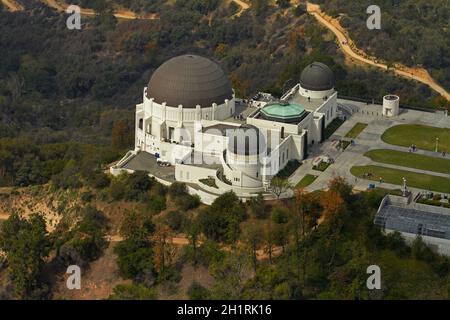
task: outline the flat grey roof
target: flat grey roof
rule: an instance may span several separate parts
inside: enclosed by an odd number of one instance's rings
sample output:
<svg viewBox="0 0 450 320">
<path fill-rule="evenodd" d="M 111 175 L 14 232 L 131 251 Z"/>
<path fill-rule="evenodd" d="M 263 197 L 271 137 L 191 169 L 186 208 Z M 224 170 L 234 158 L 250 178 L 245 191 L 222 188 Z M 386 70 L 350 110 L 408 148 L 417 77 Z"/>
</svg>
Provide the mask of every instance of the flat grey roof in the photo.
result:
<svg viewBox="0 0 450 320">
<path fill-rule="evenodd" d="M 314 111 L 321 107 L 325 102 L 326 101 L 321 98 L 312 98 L 309 100 L 305 97 L 301 96 L 298 91 L 297 91 L 289 101 L 300 105 L 306 110 L 310 111 Z"/>
<path fill-rule="evenodd" d="M 156 157 L 150 153 L 141 151 L 135 156 L 125 164 L 121 167 L 130 170 L 147 172 L 157 177 L 167 181 L 174 182 L 175 180 L 175 166 L 166 167 L 162 167 L 157 164 Z"/>
</svg>

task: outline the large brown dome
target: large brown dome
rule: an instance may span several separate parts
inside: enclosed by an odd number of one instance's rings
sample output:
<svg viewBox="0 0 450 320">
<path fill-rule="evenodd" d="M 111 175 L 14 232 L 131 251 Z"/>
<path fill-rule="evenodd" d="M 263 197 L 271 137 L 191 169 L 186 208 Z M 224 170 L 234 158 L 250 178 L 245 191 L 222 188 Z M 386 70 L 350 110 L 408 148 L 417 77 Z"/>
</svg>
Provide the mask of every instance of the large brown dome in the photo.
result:
<svg viewBox="0 0 450 320">
<path fill-rule="evenodd" d="M 233 93 L 229 79 L 221 67 L 216 63 L 206 58 L 195 55 L 183 55 L 171 59 L 162 64 L 153 74 L 148 84 L 147 93 L 147 98 L 154 98 L 154 101 L 161 104 L 165 101 L 168 106 L 177 107 L 181 104 L 186 108 L 195 108 L 197 104 L 204 108 L 209 107 L 214 103 L 220 104 L 224 103 L 225 99 L 232 99 Z"/>
</svg>

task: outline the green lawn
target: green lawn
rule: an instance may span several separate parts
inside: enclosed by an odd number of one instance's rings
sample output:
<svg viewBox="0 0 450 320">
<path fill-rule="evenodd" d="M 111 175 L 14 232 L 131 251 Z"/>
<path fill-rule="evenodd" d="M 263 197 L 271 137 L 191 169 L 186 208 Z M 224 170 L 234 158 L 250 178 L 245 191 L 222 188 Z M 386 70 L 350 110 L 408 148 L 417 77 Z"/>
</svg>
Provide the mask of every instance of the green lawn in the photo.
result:
<svg viewBox="0 0 450 320">
<path fill-rule="evenodd" d="M 309 174 L 307 174 L 302 178 L 296 186 L 296 188 L 304 188 L 308 186 L 314 182 L 316 180 L 317 176 Z"/>
<path fill-rule="evenodd" d="M 403 184 L 402 178 L 405 177 L 407 181 L 407 186 L 446 193 L 450 193 L 450 179 L 424 174 L 409 172 L 409 171 L 393 169 L 374 165 L 370 165 L 368 166 L 358 166 L 352 167 L 350 171 L 354 176 L 362 178 L 364 173 L 372 173 L 374 176 L 370 180 L 379 181 L 380 176 L 384 182 L 399 185 Z"/>
<path fill-rule="evenodd" d="M 372 150 L 364 154 L 374 161 L 384 163 L 403 166 L 413 168 L 437 172 L 450 174 L 450 160 L 445 158 L 431 157 L 413 153 L 404 152 L 393 150 L 380 149 L 378 150 Z"/>
<path fill-rule="evenodd" d="M 414 144 L 420 149 L 435 151 L 436 141 L 436 137 L 439 137 L 438 151 L 440 152 L 445 151 L 450 153 L 450 129 L 419 125 L 399 125 L 390 128 L 385 131 L 381 137 L 383 141 L 390 144 L 408 147 L 413 144 Z"/>
<path fill-rule="evenodd" d="M 313 166 L 313 168 L 311 169 L 318 171 L 322 171 L 322 172 L 326 170 L 331 164 L 327 162 L 321 161 L 323 162 L 320 162 L 317 166 Z"/>
<path fill-rule="evenodd" d="M 339 118 L 335 118 L 325 129 L 324 135 L 325 137 L 325 139 L 327 139 L 342 125 L 345 121 Z"/>
<path fill-rule="evenodd" d="M 367 126 L 369 124 L 363 123 L 356 123 L 352 129 L 347 133 L 345 137 L 351 138 L 353 139 L 357 137 Z"/>
</svg>

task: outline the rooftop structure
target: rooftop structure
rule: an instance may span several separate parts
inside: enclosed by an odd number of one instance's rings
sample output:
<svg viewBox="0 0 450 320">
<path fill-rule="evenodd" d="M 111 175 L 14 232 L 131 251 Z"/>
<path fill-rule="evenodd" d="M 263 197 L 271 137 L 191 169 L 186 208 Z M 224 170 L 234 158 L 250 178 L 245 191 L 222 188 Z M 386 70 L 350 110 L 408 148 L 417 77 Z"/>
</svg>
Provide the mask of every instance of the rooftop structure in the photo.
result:
<svg viewBox="0 0 450 320">
<path fill-rule="evenodd" d="M 302 72 L 300 78 L 300 84 L 304 89 L 316 91 L 325 91 L 334 88 L 335 82 L 335 78 L 333 73 L 330 68 L 326 65 L 322 63 L 318 62 L 314 62 L 307 66 Z"/>
<path fill-rule="evenodd" d="M 300 105 L 295 103 L 283 102 L 278 102 L 274 103 L 270 103 L 261 109 L 261 115 L 264 119 L 269 120 L 288 123 L 299 123 L 305 115 L 305 109 Z"/>
<path fill-rule="evenodd" d="M 213 103 L 220 104 L 227 99 L 231 100 L 233 96 L 232 88 L 229 79 L 221 67 L 216 63 L 209 59 L 195 55 L 183 55 L 171 59 L 160 66 L 153 74 L 148 84 L 147 97 L 154 98 L 154 101 L 160 104 L 166 102 L 167 105 L 175 107 L 182 105 L 186 108 L 194 108 L 198 105 L 205 107 L 210 107 Z"/>
<path fill-rule="evenodd" d="M 306 157 L 308 145 L 323 141 L 325 127 L 337 116 L 337 94 L 334 90 L 334 76 L 329 68 L 321 64 L 309 65 L 302 74 L 302 82 L 306 89 L 300 84 L 295 85 L 281 101 L 276 101 L 272 95 L 261 92 L 249 100 L 236 98 L 227 75 L 217 63 L 206 58 L 194 55 L 184 55 L 170 59 L 164 63 L 153 73 L 147 87 L 143 91 L 143 102 L 136 106 L 135 149 L 129 152 L 118 164 L 110 168 L 113 175 L 122 171 L 144 170 L 169 184 L 176 180 L 187 184 L 191 193 L 198 185 L 197 193 L 204 203 L 211 203 L 213 196 L 232 190 L 240 197 L 246 199 L 262 192 L 267 192 L 272 178 L 292 160 L 301 161 Z M 217 188 L 211 188 L 201 182 L 214 179 Z M 159 175 L 163 170 L 159 163 L 170 166 L 163 169 L 172 172 L 164 177 Z M 151 158 L 140 154 L 152 154 Z"/>
<path fill-rule="evenodd" d="M 397 231 L 403 234 L 407 240 L 411 240 L 420 234 L 426 243 L 433 247 L 441 254 L 450 254 L 450 210 L 442 207 L 421 204 L 412 202 L 410 197 L 403 197 L 387 195 L 382 201 L 374 220 L 375 225 L 379 226 L 384 230 L 391 231 Z"/>
</svg>

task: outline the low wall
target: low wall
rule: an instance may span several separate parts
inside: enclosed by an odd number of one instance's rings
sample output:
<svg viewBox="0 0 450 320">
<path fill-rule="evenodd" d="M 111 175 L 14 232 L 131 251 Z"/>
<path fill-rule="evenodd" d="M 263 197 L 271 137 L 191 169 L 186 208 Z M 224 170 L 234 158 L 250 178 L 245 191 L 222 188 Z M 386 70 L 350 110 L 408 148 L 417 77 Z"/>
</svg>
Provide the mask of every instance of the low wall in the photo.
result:
<svg viewBox="0 0 450 320">
<path fill-rule="evenodd" d="M 424 235 L 421 235 L 422 240 L 435 252 L 441 254 L 441 255 L 450 256 L 450 240 L 439 238 L 432 237 Z M 408 233 L 404 232 L 400 232 L 403 237 L 408 244 L 411 245 L 417 237 L 417 235 L 415 234 Z M 394 232 L 393 230 L 387 229 L 386 228 L 385 233 L 388 234 Z"/>
<path fill-rule="evenodd" d="M 193 195 L 197 195 L 199 196 L 202 203 L 209 205 L 211 205 L 218 196 L 216 195 L 210 194 L 205 192 L 201 190 L 196 189 L 188 185 L 187 186 L 187 187 L 189 194 Z"/>
</svg>

